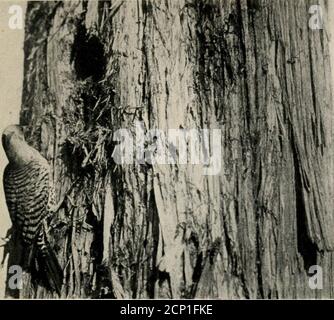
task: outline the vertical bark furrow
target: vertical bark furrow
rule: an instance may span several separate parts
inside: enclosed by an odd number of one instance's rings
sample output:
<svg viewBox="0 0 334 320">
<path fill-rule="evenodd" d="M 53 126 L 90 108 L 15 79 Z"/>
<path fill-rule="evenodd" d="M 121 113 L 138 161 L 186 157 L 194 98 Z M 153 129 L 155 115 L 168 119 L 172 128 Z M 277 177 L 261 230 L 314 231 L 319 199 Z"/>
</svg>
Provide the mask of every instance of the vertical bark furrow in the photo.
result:
<svg viewBox="0 0 334 320">
<path fill-rule="evenodd" d="M 328 284 L 321 293 L 316 293 L 308 287 L 308 267 L 316 262 L 324 268 L 324 283 L 332 281 L 333 255 L 333 166 L 332 111 L 327 31 L 308 29 L 308 9 L 312 2 L 303 0 L 261 1 L 242 0 L 160 1 L 74 1 L 30 2 L 27 10 L 25 52 L 25 73 L 21 123 L 30 126 L 29 140 L 51 163 L 58 198 L 66 197 L 57 215 L 51 235 L 65 270 L 63 297 L 136 298 L 280 298 L 333 297 L 333 289 Z M 203 175 L 206 165 L 170 165 L 143 163 L 120 165 L 111 159 L 117 143 L 112 138 L 118 129 L 129 129 L 135 146 L 140 122 L 145 133 L 151 129 L 161 129 L 166 135 L 169 129 L 221 129 L 221 169 L 218 175 Z M 33 288 L 25 291 L 28 297 L 48 297 L 46 290 Z M 216 150 L 211 140 L 205 152 L 211 155 Z"/>
</svg>

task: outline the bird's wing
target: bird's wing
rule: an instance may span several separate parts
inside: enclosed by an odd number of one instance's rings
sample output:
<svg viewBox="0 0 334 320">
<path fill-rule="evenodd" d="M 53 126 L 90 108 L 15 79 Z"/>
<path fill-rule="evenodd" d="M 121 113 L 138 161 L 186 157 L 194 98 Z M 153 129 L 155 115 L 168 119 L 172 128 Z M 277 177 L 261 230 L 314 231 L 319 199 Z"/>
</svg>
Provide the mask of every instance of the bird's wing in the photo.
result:
<svg viewBox="0 0 334 320">
<path fill-rule="evenodd" d="M 39 162 L 32 162 L 22 168 L 18 169 L 8 168 L 4 177 L 4 187 L 8 209 L 14 226 L 18 228 L 22 231 L 22 236 L 24 241 L 29 244 L 36 239 L 37 234 L 42 221 L 47 215 L 47 206 L 49 194 L 49 167 Z"/>
</svg>

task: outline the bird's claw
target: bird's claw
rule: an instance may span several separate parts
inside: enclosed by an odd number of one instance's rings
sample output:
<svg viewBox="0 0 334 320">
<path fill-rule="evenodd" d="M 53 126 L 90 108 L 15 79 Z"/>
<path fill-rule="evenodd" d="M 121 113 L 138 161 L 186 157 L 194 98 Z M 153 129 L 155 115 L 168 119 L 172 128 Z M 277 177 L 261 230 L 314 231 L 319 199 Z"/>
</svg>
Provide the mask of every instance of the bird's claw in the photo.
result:
<svg viewBox="0 0 334 320">
<path fill-rule="evenodd" d="M 1 243 L 0 241 L 0 247 L 4 247 L 8 244 L 11 239 L 12 238 L 5 237 L 7 238 L 1 237 L 0 239 Z"/>
<path fill-rule="evenodd" d="M 12 229 L 9 229 L 5 237 L 0 237 L 0 247 L 3 247 L 3 256 L 1 261 L 0 262 L 0 268 L 3 269 L 5 264 L 5 262 L 9 252 L 9 244 L 12 238 Z"/>
<path fill-rule="evenodd" d="M 0 237 L 0 241 L 3 241 L 2 242 L 2 243 L 0 242 L 0 248 L 1 247 L 5 247 L 10 241 L 12 237 L 12 229 L 9 229 L 7 232 L 6 236 L 4 237 Z"/>
</svg>

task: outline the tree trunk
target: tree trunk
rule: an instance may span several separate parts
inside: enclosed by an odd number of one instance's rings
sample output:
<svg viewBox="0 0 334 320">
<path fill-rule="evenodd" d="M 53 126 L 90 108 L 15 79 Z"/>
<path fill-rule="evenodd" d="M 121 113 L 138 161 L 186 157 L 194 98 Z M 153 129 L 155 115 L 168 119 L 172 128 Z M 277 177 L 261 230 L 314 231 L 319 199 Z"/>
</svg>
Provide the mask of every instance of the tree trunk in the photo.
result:
<svg viewBox="0 0 334 320">
<path fill-rule="evenodd" d="M 27 9 L 25 51 L 25 73 L 21 123 L 29 127 L 28 140 L 50 161 L 58 199 L 65 198 L 49 234 L 66 274 L 62 297 L 135 298 L 334 298 L 333 259 L 334 240 L 333 191 L 333 114 L 327 29 L 315 30 L 308 28 L 310 0 L 198 0 L 74 1 L 30 2 Z M 221 171 L 215 175 L 205 175 L 205 165 L 169 165 L 142 163 L 119 165 L 113 161 L 114 133 L 124 127 L 136 136 L 139 121 L 146 131 L 150 129 L 220 129 L 219 140 L 210 140 L 208 154 L 215 152 L 217 143 L 221 146 Z M 309 286 L 309 267 L 317 264 L 323 268 L 324 290 L 312 290 Z M 27 278 L 21 297 L 52 297 L 45 289 L 33 287 Z M 324 10 L 328 3 L 320 2 Z"/>
</svg>

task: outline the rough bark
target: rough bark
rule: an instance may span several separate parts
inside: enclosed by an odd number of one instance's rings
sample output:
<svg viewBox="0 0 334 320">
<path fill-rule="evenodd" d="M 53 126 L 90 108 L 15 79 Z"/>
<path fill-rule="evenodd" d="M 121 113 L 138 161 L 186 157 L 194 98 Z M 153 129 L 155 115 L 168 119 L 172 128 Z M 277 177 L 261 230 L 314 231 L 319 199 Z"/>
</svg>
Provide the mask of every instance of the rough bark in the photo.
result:
<svg viewBox="0 0 334 320">
<path fill-rule="evenodd" d="M 327 29 L 314 31 L 308 28 L 308 9 L 313 2 L 306 0 L 235 0 L 195 1 L 175 0 L 79 1 L 30 2 L 27 10 L 25 52 L 25 76 L 21 123 L 29 126 L 29 140 L 51 162 L 59 200 L 68 192 L 51 234 L 67 276 L 62 297 L 197 298 L 333 298 L 333 254 L 334 242 L 333 199 L 333 114 Z M 120 128 L 130 129 L 135 135 L 135 121 L 144 121 L 145 129 L 221 129 L 222 167 L 219 175 L 203 176 L 203 165 L 116 165 L 111 158 L 114 146 L 113 133 Z M 324 269 L 324 288 L 321 292 L 308 287 L 308 268 L 316 263 Z M 29 297 L 50 296 L 45 290 L 31 288 L 24 294 Z"/>
</svg>

